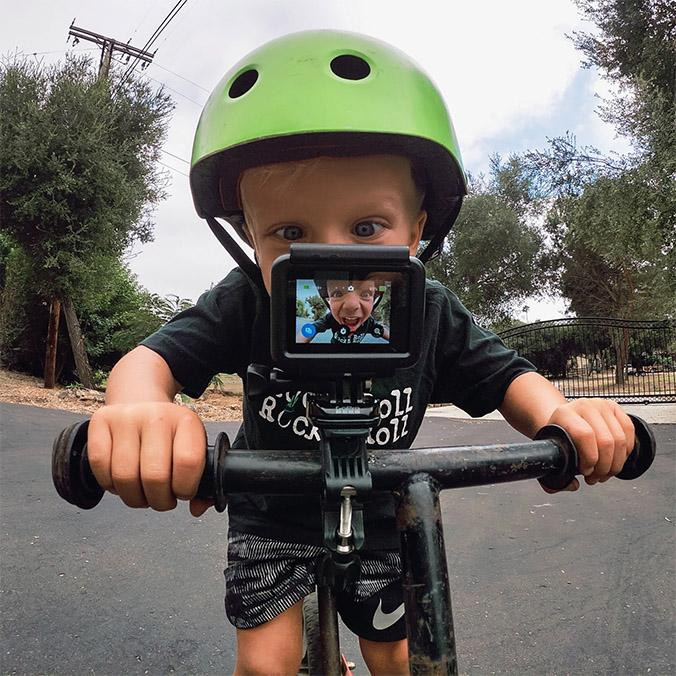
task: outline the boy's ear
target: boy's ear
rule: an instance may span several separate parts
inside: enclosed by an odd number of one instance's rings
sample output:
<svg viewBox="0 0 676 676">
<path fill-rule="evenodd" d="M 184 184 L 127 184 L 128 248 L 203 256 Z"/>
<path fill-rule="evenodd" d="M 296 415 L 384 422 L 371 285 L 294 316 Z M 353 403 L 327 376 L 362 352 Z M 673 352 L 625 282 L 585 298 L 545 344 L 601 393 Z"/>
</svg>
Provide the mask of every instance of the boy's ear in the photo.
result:
<svg viewBox="0 0 676 676">
<path fill-rule="evenodd" d="M 421 210 L 416 221 L 413 226 L 411 233 L 410 251 L 412 256 L 416 255 L 417 251 L 427 219 L 427 213 L 425 210 Z"/>
</svg>

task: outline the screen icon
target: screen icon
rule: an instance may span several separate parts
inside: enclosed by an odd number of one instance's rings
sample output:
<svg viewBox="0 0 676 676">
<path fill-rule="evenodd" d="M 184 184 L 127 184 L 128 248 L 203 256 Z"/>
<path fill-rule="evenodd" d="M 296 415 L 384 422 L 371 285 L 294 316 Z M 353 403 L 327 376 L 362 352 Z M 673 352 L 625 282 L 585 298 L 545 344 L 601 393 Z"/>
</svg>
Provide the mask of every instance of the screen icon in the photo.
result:
<svg viewBox="0 0 676 676">
<path fill-rule="evenodd" d="M 305 337 L 312 338 L 316 335 L 317 331 L 313 323 L 305 323 L 301 328 L 301 334 Z"/>
</svg>

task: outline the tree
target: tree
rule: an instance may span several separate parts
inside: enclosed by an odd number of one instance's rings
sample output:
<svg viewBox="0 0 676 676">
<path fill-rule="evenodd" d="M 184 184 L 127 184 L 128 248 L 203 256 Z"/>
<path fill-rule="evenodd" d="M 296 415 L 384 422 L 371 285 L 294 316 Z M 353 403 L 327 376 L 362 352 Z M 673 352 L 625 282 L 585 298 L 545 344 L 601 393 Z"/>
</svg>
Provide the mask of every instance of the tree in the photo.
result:
<svg viewBox="0 0 676 676">
<path fill-rule="evenodd" d="M 645 156 L 659 157 L 661 162 L 676 163 L 673 151 L 676 131 L 674 124 L 674 102 L 676 94 L 676 14 L 671 0 L 575 0 L 585 19 L 594 23 L 598 30 L 592 33 L 578 32 L 573 34 L 574 45 L 586 55 L 585 67 L 597 67 L 604 76 L 617 85 L 618 91 L 600 110 L 602 117 L 615 125 L 621 134 L 632 138 L 638 150 Z"/>
<path fill-rule="evenodd" d="M 89 58 L 68 56 L 65 62 L 48 68 L 17 56 L 8 60 L 0 67 L 0 109 L 3 115 L 0 136 L 3 158 L 0 170 L 0 217 L 3 228 L 24 251 L 32 267 L 38 293 L 49 303 L 52 316 L 58 320 L 57 306 L 63 301 L 73 350 L 81 340 L 73 299 L 102 260 L 118 259 L 133 241 L 149 242 L 152 235 L 151 209 L 163 196 L 164 177 L 155 169 L 172 103 L 162 91 L 153 92 L 147 84 L 131 78 L 123 86 L 113 77 L 110 82 L 97 78 Z M 85 352 L 76 355 L 80 379 L 86 384 L 91 381 Z M 54 362 L 46 359 L 46 386 L 53 384 Z M 53 341 L 59 329 L 52 330 Z"/>
<path fill-rule="evenodd" d="M 601 106 L 600 115 L 633 143 L 633 151 L 625 156 L 614 155 L 604 156 L 592 147 L 578 147 L 575 138 L 569 134 L 550 140 L 548 148 L 524 154 L 524 168 L 544 198 L 551 198 L 546 227 L 552 244 L 547 257 L 555 287 L 569 299 L 576 314 L 637 318 L 672 316 L 676 310 L 676 166 L 675 84 L 676 68 L 676 16 L 670 3 L 662 0 L 577 0 L 578 8 L 598 27 L 596 33 L 574 33 L 573 40 L 586 57 L 584 67 L 596 66 L 604 77 L 616 85 L 615 93 Z"/>
<path fill-rule="evenodd" d="M 536 209 L 528 175 L 520 168 L 518 157 L 510 157 L 504 165 L 496 155 L 492 160 L 490 181 L 471 181 L 470 195 L 466 198 L 459 216 L 447 239 L 442 254 L 427 265 L 429 276 L 439 281 L 456 293 L 482 323 L 491 326 L 504 324 L 527 297 L 537 294 L 541 281 L 539 277 L 539 253 L 542 243 L 542 238 L 534 216 Z"/>
<path fill-rule="evenodd" d="M 649 318 L 658 315 L 672 316 L 676 309 L 676 295 L 672 286 L 672 271 L 669 266 L 669 253 L 665 250 L 657 216 L 652 207 L 649 190 L 642 183 L 642 171 L 631 170 L 614 177 L 602 177 L 586 187 L 580 195 L 560 198 L 550 213 L 548 224 L 557 250 L 552 259 L 558 267 L 560 288 L 563 295 L 570 299 L 571 309 L 579 316 L 607 316 L 631 319 Z"/>
<path fill-rule="evenodd" d="M 172 315 L 169 309 L 178 307 L 173 298 L 162 299 L 142 288 L 136 278 L 118 259 L 99 259 L 82 286 L 74 291 L 73 302 L 77 307 L 87 351 L 93 369 L 106 371 L 145 337 L 156 330 Z M 44 336 L 47 329 L 46 303 L 35 290 L 37 284 L 29 258 L 18 246 L 14 246 L 3 256 L 0 246 L 0 268 L 5 270 L 4 284 L 0 290 L 0 361 L 7 367 L 39 375 L 45 360 Z M 71 382 L 75 375 L 72 352 L 69 348 L 67 334 L 62 323 L 55 355 L 56 371 L 60 380 Z"/>
<path fill-rule="evenodd" d="M 323 317 L 327 314 L 328 310 L 327 306 L 324 300 L 318 295 L 313 295 L 306 298 L 306 304 L 309 305 L 312 312 L 312 321 L 317 321 Z"/>
<path fill-rule="evenodd" d="M 303 301 L 297 298 L 296 301 L 296 318 L 308 318 L 309 316 L 308 311 Z"/>
</svg>

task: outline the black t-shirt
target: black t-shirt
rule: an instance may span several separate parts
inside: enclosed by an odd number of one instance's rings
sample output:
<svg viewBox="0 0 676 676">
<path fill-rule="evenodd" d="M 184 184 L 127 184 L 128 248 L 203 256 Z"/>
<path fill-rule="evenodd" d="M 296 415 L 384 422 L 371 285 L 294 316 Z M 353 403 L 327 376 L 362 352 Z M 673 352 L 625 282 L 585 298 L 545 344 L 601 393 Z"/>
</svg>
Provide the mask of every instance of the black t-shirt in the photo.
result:
<svg viewBox="0 0 676 676">
<path fill-rule="evenodd" d="M 246 369 L 250 363 L 270 364 L 269 297 L 260 280 L 252 281 L 238 268 L 201 297 L 195 306 L 181 313 L 142 343 L 162 356 L 187 395 L 198 398 L 216 373 L 236 373 L 244 379 L 243 422 L 233 447 L 255 449 L 318 449 L 318 431 L 305 416 L 305 392 L 294 390 L 286 393 L 253 397 L 246 392 Z M 476 325 L 470 314 L 454 294 L 437 282 L 427 280 L 422 355 L 416 366 L 398 371 L 396 377 L 375 379 L 371 391 L 380 401 L 380 423 L 368 438 L 368 446 L 401 449 L 411 447 L 429 403 L 453 403 L 473 416 L 481 416 L 495 409 L 501 404 L 508 386 L 516 376 L 535 369 L 530 363 L 505 347 L 498 337 Z M 231 495 L 229 501 L 230 525 L 237 530 L 279 539 L 311 544 L 321 544 L 321 521 L 319 498 L 281 496 Z M 394 523 L 394 504 L 390 494 L 377 494 L 365 507 L 366 547 L 380 549 L 396 549 L 399 543 Z"/>
</svg>

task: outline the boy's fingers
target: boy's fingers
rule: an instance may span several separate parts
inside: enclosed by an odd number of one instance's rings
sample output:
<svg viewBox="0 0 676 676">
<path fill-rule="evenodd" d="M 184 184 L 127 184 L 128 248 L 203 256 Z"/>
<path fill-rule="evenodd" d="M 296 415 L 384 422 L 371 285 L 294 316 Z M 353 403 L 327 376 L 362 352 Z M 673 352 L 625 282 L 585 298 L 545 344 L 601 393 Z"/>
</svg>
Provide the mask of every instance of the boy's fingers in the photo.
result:
<svg viewBox="0 0 676 676">
<path fill-rule="evenodd" d="M 598 450 L 594 428 L 591 423 L 576 412 L 571 409 L 567 408 L 561 411 L 559 416 L 553 422 L 561 426 L 567 431 L 573 442 L 578 453 L 579 472 L 588 477 L 593 472 L 598 460 Z"/>
<path fill-rule="evenodd" d="M 578 490 L 580 486 L 579 482 L 575 477 L 572 482 L 562 489 L 552 489 L 540 484 L 542 488 L 546 493 L 550 494 L 554 494 L 559 492 L 566 491 L 573 492 Z"/>
<path fill-rule="evenodd" d="M 585 411 L 585 419 L 589 424 L 593 431 L 597 459 L 592 472 L 586 476 L 587 483 L 592 484 L 596 483 L 599 479 L 608 475 L 610 471 L 615 453 L 615 437 L 609 425 L 609 421 L 603 413 L 595 408 L 590 408 Z"/>
<path fill-rule="evenodd" d="M 214 502 L 209 500 L 205 500 L 198 498 L 193 498 L 190 502 L 190 512 L 192 516 L 197 517 L 201 516 L 208 508 L 214 505 Z"/>
<path fill-rule="evenodd" d="M 94 414 L 91 419 L 88 428 L 87 453 L 89 463 L 97 483 L 105 490 L 110 491 L 114 488 L 111 475 L 111 466 L 112 440 L 110 430 L 107 422 L 103 416 Z"/>
<path fill-rule="evenodd" d="M 177 424 L 173 442 L 173 456 L 172 489 L 174 495 L 180 499 L 186 500 L 192 498 L 196 492 L 204 469 L 206 458 L 206 448 L 207 440 L 203 424 L 197 415 L 190 413 L 181 417 Z"/>
<path fill-rule="evenodd" d="M 604 418 L 613 437 L 613 454 L 610 467 L 604 480 L 618 474 L 621 470 L 630 452 L 633 445 L 628 445 L 633 438 L 633 434 L 628 441 L 626 432 L 623 428 L 614 408 L 604 410 Z"/>
<path fill-rule="evenodd" d="M 635 443 L 636 443 L 634 426 L 632 421 L 626 413 L 617 405 L 614 409 L 614 414 L 624 433 L 626 441 L 627 457 L 632 453 Z"/>
<path fill-rule="evenodd" d="M 123 501 L 130 507 L 147 507 L 148 503 L 143 492 L 140 476 L 140 442 L 139 433 L 135 425 L 119 425 L 112 431 L 112 444 L 111 473 L 114 489 Z"/>
<path fill-rule="evenodd" d="M 143 491 L 149 507 L 162 512 L 176 507 L 176 500 L 171 491 L 172 453 L 172 426 L 163 416 L 149 418 L 142 427 L 140 453 L 140 475 Z"/>
</svg>

